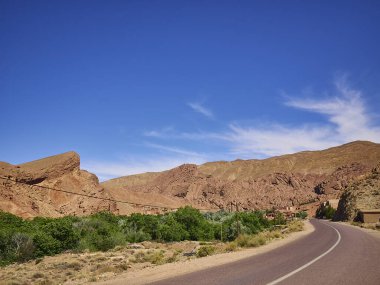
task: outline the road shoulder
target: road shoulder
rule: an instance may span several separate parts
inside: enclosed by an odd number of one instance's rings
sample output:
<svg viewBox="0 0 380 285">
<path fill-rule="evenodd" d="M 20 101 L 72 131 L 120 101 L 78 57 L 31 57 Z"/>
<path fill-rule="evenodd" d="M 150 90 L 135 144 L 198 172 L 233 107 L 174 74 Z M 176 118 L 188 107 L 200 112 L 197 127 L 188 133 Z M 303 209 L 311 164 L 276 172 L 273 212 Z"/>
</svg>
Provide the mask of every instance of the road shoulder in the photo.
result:
<svg viewBox="0 0 380 285">
<path fill-rule="evenodd" d="M 371 229 L 365 228 L 359 226 L 353 225 L 348 222 L 332 222 L 338 224 L 348 226 L 353 228 L 358 229 L 378 239 L 380 239 L 380 231 L 378 230 Z"/>
</svg>

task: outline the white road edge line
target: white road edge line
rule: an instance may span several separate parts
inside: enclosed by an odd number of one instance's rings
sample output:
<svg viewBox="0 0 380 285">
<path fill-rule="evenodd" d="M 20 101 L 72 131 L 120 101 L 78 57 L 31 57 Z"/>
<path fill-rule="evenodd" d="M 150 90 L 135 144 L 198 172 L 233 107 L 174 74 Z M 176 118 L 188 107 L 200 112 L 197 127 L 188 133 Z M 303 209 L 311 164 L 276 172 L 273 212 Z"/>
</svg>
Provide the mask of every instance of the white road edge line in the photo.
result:
<svg viewBox="0 0 380 285">
<path fill-rule="evenodd" d="M 330 225 L 326 224 L 324 224 L 332 228 L 337 232 L 338 236 L 338 238 L 335 244 L 325 252 L 309 262 L 295 270 L 267 284 L 268 285 L 272 285 L 277 284 L 288 278 L 297 273 L 301 271 L 314 263 L 329 253 L 339 244 L 341 240 L 341 236 L 338 230 L 334 227 Z"/>
</svg>

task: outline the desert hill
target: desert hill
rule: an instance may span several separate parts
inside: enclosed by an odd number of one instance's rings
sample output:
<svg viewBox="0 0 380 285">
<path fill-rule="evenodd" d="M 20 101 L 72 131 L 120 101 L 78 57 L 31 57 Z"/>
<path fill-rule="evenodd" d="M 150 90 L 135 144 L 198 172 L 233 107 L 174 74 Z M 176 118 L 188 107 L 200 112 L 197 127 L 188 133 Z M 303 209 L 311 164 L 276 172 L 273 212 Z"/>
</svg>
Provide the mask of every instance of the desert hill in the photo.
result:
<svg viewBox="0 0 380 285">
<path fill-rule="evenodd" d="M 340 199 L 337 211 L 334 217 L 334 220 L 338 220 L 345 221 L 349 220 L 351 221 L 355 219 L 360 209 L 371 210 L 380 209 L 380 162 L 370 173 L 364 176 L 360 177 L 354 181 L 347 185 Z"/>
<path fill-rule="evenodd" d="M 95 175 L 80 169 L 80 157 L 74 151 L 18 165 L 0 162 L 0 176 L 11 180 L 0 179 L 0 209 L 23 217 L 46 216 L 54 217 L 66 215 L 84 215 L 104 210 L 120 214 L 129 214 L 135 212 L 145 212 L 150 213 L 161 212 L 166 208 L 176 208 L 186 205 L 191 205 L 198 208 L 212 210 L 224 209 L 233 211 L 275 208 L 296 207 L 311 209 L 318 206 L 321 201 L 340 197 L 343 190 L 350 182 L 368 173 L 380 160 L 380 144 L 358 141 L 320 151 L 309 151 L 258 160 L 238 160 L 230 162 L 212 162 L 200 165 L 185 164 L 167 171 L 121 177 L 100 183 Z M 42 188 L 36 186 L 44 186 L 107 199 L 131 202 L 131 204 L 95 199 Z"/>
<path fill-rule="evenodd" d="M 35 186 L 45 186 L 87 195 L 105 198 L 111 198 L 99 184 L 98 178 L 94 175 L 86 171 L 80 169 L 80 162 L 79 155 L 74 152 L 69 152 L 62 154 L 18 165 L 12 165 L 4 162 L 0 162 L 0 176 L 8 178 L 11 180 L 0 179 L 0 210 L 6 211 L 24 217 L 44 216 L 55 217 L 72 214 L 79 215 L 83 215 L 93 213 L 102 210 L 116 210 L 116 203 L 105 201 L 55 191 Z"/>
<path fill-rule="evenodd" d="M 293 206 L 308 205 L 312 206 L 322 201 L 339 197 L 344 189 L 352 179 L 369 172 L 380 160 L 380 144 L 362 141 L 358 141 L 320 151 L 307 151 L 260 160 L 238 160 L 230 162 L 211 162 L 199 166 L 186 164 L 170 170 L 159 173 L 147 173 L 108 180 L 100 184 L 114 197 L 138 203 L 148 202 L 150 204 L 166 205 L 176 207 L 185 204 L 190 204 L 195 207 L 232 210 L 264 209 L 271 208 L 283 208 Z M 121 209 L 121 214 L 136 210 L 129 207 Z"/>
</svg>

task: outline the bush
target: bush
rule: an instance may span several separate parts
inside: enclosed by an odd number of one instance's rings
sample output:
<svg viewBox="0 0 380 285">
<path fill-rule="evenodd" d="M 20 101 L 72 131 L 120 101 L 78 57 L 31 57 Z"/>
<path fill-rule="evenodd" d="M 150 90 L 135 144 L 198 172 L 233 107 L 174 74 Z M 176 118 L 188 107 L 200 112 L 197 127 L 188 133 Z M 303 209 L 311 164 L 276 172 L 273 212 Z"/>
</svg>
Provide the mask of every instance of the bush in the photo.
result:
<svg viewBox="0 0 380 285">
<path fill-rule="evenodd" d="M 204 246 L 200 247 L 198 251 L 197 252 L 196 256 L 199 257 L 204 257 L 210 255 L 212 255 L 215 251 L 215 247 L 213 246 L 207 245 L 209 246 Z"/>
<path fill-rule="evenodd" d="M 98 250 L 102 251 L 106 251 L 113 248 L 118 245 L 123 245 L 126 241 L 124 234 L 118 230 L 117 226 L 109 223 L 103 219 L 99 219 L 89 218 L 91 219 L 84 220 L 79 224 L 76 225 L 80 233 L 81 239 L 79 249 L 88 249 L 92 251 L 96 251 Z"/>
<path fill-rule="evenodd" d="M 38 257 L 42 257 L 48 255 L 53 255 L 61 252 L 61 246 L 59 241 L 55 239 L 47 233 L 42 231 L 40 231 L 35 234 L 33 238 L 33 242 L 36 248 L 35 252 L 35 256 Z"/>
<path fill-rule="evenodd" d="M 297 213 L 296 212 L 296 217 L 302 219 L 306 219 L 308 215 L 309 214 L 305 211 L 301 211 Z"/>
<path fill-rule="evenodd" d="M 137 230 L 133 229 L 125 228 L 124 231 L 126 241 L 134 243 L 150 240 L 152 239 L 148 232 L 147 233 L 141 230 L 135 231 Z"/>
<path fill-rule="evenodd" d="M 158 234 L 157 232 L 158 239 L 165 241 L 178 241 L 185 240 L 189 238 L 189 233 L 185 230 L 184 226 L 179 223 L 175 220 L 173 215 L 169 214 L 169 215 L 165 216 L 162 221 L 162 225 L 161 223 L 158 228 Z"/>
<path fill-rule="evenodd" d="M 244 235 L 239 235 L 235 241 L 239 247 L 257 247 L 266 244 L 268 237 L 266 237 L 263 233 L 259 233 L 259 234 L 254 235 L 250 235 L 242 234 Z"/>
<path fill-rule="evenodd" d="M 164 252 L 162 251 L 155 251 L 150 253 L 146 256 L 145 260 L 152 263 L 157 265 L 165 263 L 164 256 Z"/>
<path fill-rule="evenodd" d="M 12 236 L 11 243 L 11 245 L 15 260 L 19 262 L 23 262 L 32 259 L 34 256 L 35 246 L 31 237 L 28 235 L 24 233 L 17 233 Z"/>
<path fill-rule="evenodd" d="M 196 209 L 189 206 L 178 209 L 174 214 L 174 218 L 177 222 L 181 224 L 188 233 L 191 240 L 210 240 L 214 238 L 213 228 L 211 225 L 200 212 L 200 211 Z"/>
</svg>

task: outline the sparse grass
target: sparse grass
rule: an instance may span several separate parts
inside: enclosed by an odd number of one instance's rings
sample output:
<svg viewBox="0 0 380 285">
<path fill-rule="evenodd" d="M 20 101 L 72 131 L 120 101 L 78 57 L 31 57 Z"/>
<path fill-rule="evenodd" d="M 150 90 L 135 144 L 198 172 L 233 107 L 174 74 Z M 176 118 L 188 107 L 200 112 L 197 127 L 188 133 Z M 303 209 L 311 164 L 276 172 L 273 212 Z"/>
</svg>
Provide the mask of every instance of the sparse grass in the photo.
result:
<svg viewBox="0 0 380 285">
<path fill-rule="evenodd" d="M 281 238 L 285 235 L 279 230 L 275 230 L 273 231 L 269 231 L 261 232 L 257 234 L 253 235 L 243 234 L 239 235 L 233 242 L 230 242 L 226 248 L 226 251 L 233 251 L 237 249 L 237 247 L 245 248 L 254 247 L 258 247 L 266 244 L 272 240 L 275 239 Z M 303 222 L 299 221 L 295 221 L 297 222 L 291 225 L 292 229 L 287 231 L 290 232 L 299 231 L 303 229 Z"/>
<path fill-rule="evenodd" d="M 139 263 L 146 262 L 146 255 L 143 251 L 139 251 L 137 252 L 136 252 L 130 260 L 131 262 L 135 263 Z"/>
<path fill-rule="evenodd" d="M 98 279 L 94 276 L 92 276 L 87 280 L 90 282 L 96 282 L 97 280 Z"/>
<path fill-rule="evenodd" d="M 227 243 L 225 248 L 224 251 L 227 252 L 233 252 L 237 250 L 238 248 L 237 243 L 235 242 L 231 242 Z"/>
<path fill-rule="evenodd" d="M 116 266 L 108 265 L 103 265 L 105 266 L 101 266 L 97 271 L 97 274 L 101 274 L 109 272 L 118 273 L 120 273 L 122 271 L 121 268 L 120 268 Z"/>
<path fill-rule="evenodd" d="M 166 263 L 172 263 L 177 261 L 179 257 L 179 254 L 181 254 L 177 251 L 176 251 L 172 253 L 172 256 L 171 256 L 166 259 Z"/>
<path fill-rule="evenodd" d="M 149 262 L 153 264 L 159 265 L 160 264 L 164 264 L 165 262 L 164 257 L 164 253 L 161 249 L 160 251 L 157 251 L 151 252 L 147 255 L 145 259 Z"/>
<path fill-rule="evenodd" d="M 302 231 L 304 228 L 304 224 L 303 222 L 299 220 L 295 220 L 295 221 L 290 222 L 288 226 L 289 232 L 295 232 Z"/>
</svg>

